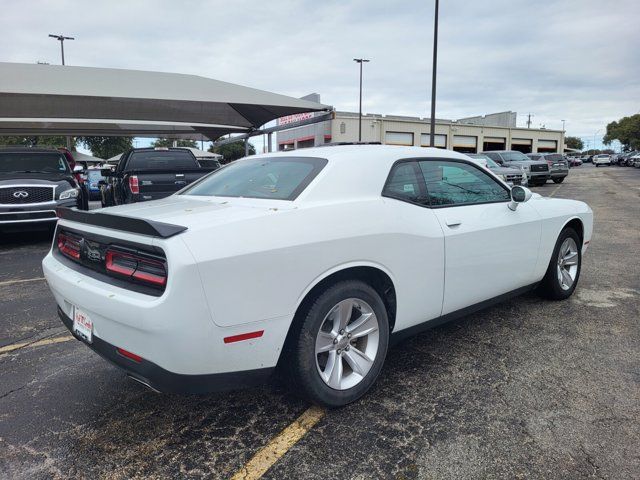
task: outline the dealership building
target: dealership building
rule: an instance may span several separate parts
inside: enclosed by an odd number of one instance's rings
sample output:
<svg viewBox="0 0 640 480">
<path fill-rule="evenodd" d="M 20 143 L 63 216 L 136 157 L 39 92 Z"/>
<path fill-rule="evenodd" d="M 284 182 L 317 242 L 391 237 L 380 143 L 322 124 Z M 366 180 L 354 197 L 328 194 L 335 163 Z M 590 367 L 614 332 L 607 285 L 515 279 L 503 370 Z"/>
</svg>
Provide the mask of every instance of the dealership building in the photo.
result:
<svg viewBox="0 0 640 480">
<path fill-rule="evenodd" d="M 559 130 L 524 128 L 516 128 L 516 112 L 503 112 L 489 115 L 452 120 L 436 119 L 435 132 L 435 147 L 467 153 L 475 153 L 492 150 L 517 150 L 524 153 L 547 152 L 562 152 L 564 144 L 564 133 Z M 358 113 L 336 111 L 331 120 L 281 131 L 277 133 L 278 150 L 286 150 L 317 146 L 329 143 L 350 142 L 358 142 L 359 118 Z M 370 114 L 362 116 L 362 142 L 379 142 L 383 144 L 411 146 L 430 146 L 430 120 L 426 118 Z M 281 126 L 314 117 L 317 113 L 295 115 L 280 119 L 278 123 Z"/>
</svg>

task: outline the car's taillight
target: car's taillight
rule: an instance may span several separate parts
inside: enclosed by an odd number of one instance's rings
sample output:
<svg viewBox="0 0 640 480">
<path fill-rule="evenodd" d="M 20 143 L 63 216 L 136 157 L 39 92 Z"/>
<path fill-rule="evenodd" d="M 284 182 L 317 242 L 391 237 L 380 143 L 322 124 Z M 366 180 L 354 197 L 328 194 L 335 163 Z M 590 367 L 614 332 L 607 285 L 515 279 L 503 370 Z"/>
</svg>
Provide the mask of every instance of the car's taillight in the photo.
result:
<svg viewBox="0 0 640 480">
<path fill-rule="evenodd" d="M 62 233 L 59 233 L 57 239 L 57 245 L 60 252 L 69 257 L 76 260 L 80 260 L 80 241 L 76 239 Z"/>
<path fill-rule="evenodd" d="M 133 175 L 129 177 L 129 187 L 131 191 L 132 194 L 139 194 L 139 181 L 137 176 Z"/>
<path fill-rule="evenodd" d="M 157 286 L 165 286 L 167 279 L 167 274 L 164 262 L 150 259 L 138 255 L 112 250 L 107 250 L 105 257 L 105 267 L 107 271 L 131 278 L 139 281 Z"/>
</svg>

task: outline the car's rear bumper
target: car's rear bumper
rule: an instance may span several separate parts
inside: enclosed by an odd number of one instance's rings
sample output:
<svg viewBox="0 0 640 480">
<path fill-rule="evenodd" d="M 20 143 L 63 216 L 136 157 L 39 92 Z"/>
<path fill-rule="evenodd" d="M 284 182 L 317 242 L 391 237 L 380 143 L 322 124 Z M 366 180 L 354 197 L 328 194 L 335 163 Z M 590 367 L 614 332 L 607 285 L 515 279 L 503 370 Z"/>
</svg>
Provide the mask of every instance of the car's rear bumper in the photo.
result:
<svg viewBox="0 0 640 480">
<path fill-rule="evenodd" d="M 553 170 L 555 171 L 551 171 L 551 178 L 563 178 L 567 176 L 569 172 L 568 170 Z"/>
<path fill-rule="evenodd" d="M 176 393 L 199 394 L 243 388 L 264 384 L 272 374 L 275 368 L 263 368 L 238 372 L 233 372 L 213 374 L 201 374 L 191 375 L 174 373 L 162 368 L 154 363 L 145 359 L 136 360 L 126 357 L 118 352 L 118 347 L 94 336 L 90 345 L 74 334 L 80 340 L 101 356 L 123 370 L 129 376 L 135 380 L 157 391 L 164 393 Z M 64 325 L 65 325 L 73 335 L 73 320 L 58 307 L 57 312 Z"/>
</svg>

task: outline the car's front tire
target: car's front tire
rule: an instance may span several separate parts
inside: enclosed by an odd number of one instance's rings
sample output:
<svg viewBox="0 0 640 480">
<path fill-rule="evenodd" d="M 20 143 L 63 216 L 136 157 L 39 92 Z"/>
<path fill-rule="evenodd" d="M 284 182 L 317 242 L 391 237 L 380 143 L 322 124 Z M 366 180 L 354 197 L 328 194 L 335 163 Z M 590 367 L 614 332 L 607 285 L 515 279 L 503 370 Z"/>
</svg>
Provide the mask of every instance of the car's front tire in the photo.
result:
<svg viewBox="0 0 640 480">
<path fill-rule="evenodd" d="M 539 292 L 545 297 L 552 300 L 564 300 L 572 295 L 577 285 L 579 279 L 581 268 L 581 241 L 579 236 L 575 230 L 571 227 L 567 227 L 562 230 L 559 236 L 554 249 L 547 271 L 539 287 Z"/>
<path fill-rule="evenodd" d="M 385 359 L 389 340 L 389 323 L 386 308 L 379 294 L 370 285 L 358 280 L 345 280 L 333 284 L 317 295 L 298 319 L 300 323 L 295 331 L 289 347 L 289 367 L 294 388 L 314 403 L 328 407 L 341 407 L 358 399 L 370 389 L 379 374 Z"/>
<path fill-rule="evenodd" d="M 563 182 L 564 181 L 564 177 L 560 178 L 554 178 L 553 181 L 554 183 L 559 184 Z"/>
</svg>

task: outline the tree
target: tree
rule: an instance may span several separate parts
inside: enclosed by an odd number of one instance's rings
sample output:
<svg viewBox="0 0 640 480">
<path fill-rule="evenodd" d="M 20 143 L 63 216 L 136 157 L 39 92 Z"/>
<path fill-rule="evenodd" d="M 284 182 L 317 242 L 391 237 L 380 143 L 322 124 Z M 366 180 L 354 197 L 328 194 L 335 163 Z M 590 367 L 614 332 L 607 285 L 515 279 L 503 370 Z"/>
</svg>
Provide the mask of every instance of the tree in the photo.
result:
<svg viewBox="0 0 640 480">
<path fill-rule="evenodd" d="M 614 121 L 608 124 L 606 134 L 603 139 L 604 144 L 609 145 L 615 140 L 617 140 L 622 144 L 624 151 L 640 149 L 640 114 L 636 114 L 628 117 L 624 117 L 618 121 Z"/>
<path fill-rule="evenodd" d="M 27 146 L 44 146 L 57 148 L 60 147 L 66 147 L 67 143 L 65 136 L 0 136 L 0 145 Z M 71 149 L 75 150 L 77 142 L 76 137 L 71 137 Z"/>
<path fill-rule="evenodd" d="M 160 147 L 172 147 L 174 139 L 162 138 L 157 138 L 152 144 L 152 146 L 157 148 Z M 195 140 L 181 139 L 177 139 L 177 147 L 182 147 L 197 148 L 197 144 Z"/>
<path fill-rule="evenodd" d="M 565 136 L 565 143 L 568 148 L 570 148 L 578 150 L 582 150 L 584 146 L 583 142 L 580 138 L 571 136 L 567 136 L 566 138 Z"/>
<path fill-rule="evenodd" d="M 84 146 L 90 150 L 93 156 L 104 159 L 107 159 L 124 152 L 132 148 L 132 137 L 78 137 L 78 139 Z"/>
<path fill-rule="evenodd" d="M 245 156 L 245 151 L 244 142 L 240 141 L 215 147 L 212 145 L 209 149 L 209 151 L 218 154 L 222 155 L 224 159 L 224 163 L 236 160 Z M 249 142 L 249 155 L 255 155 L 256 153 L 255 147 Z"/>
</svg>

